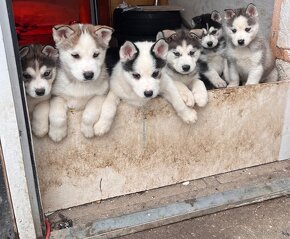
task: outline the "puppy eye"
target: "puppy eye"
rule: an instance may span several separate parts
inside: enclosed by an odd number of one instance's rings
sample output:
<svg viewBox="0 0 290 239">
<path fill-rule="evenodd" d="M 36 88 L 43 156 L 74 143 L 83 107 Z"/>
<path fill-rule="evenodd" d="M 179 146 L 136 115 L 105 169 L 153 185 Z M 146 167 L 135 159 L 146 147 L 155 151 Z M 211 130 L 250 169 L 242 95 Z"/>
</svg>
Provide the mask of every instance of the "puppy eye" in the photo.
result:
<svg viewBox="0 0 290 239">
<path fill-rule="evenodd" d="M 235 33 L 238 31 L 236 29 L 232 29 L 232 32 Z"/>
<path fill-rule="evenodd" d="M 250 32 L 251 28 L 245 28 L 246 33 L 247 32 Z"/>
<path fill-rule="evenodd" d="M 71 56 L 76 59 L 79 59 L 80 57 L 80 55 L 76 53 L 72 53 Z"/>
<path fill-rule="evenodd" d="M 51 73 L 51 71 L 45 71 L 43 75 L 43 76 L 48 77 Z"/>
<path fill-rule="evenodd" d="M 159 71 L 155 71 L 154 73 L 153 71 L 152 77 L 156 79 L 159 75 Z"/>
<path fill-rule="evenodd" d="M 141 75 L 137 73 L 133 73 L 132 76 L 137 80 L 139 80 L 141 77 Z"/>
<path fill-rule="evenodd" d="M 213 35 L 215 35 L 217 32 L 217 30 L 215 30 L 210 33 Z"/>
<path fill-rule="evenodd" d="M 94 53 L 93 56 L 93 58 L 97 58 L 99 55 L 99 53 Z"/>
<path fill-rule="evenodd" d="M 193 56 L 195 53 L 195 51 L 190 51 L 189 54 L 191 56 Z"/>
<path fill-rule="evenodd" d="M 23 76 L 25 80 L 29 80 L 32 79 L 32 76 L 26 72 L 25 73 L 24 71 Z"/>
<path fill-rule="evenodd" d="M 176 57 L 180 57 L 182 55 L 178 52 L 173 52 L 173 53 Z"/>
</svg>

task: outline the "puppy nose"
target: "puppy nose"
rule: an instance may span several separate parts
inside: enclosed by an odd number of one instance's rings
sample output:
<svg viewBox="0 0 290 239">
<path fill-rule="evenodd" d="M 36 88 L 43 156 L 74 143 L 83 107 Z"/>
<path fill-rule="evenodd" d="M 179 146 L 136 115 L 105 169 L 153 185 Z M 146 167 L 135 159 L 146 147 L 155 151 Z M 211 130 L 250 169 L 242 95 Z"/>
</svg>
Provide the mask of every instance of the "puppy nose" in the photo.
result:
<svg viewBox="0 0 290 239">
<path fill-rule="evenodd" d="M 148 98 L 151 97 L 152 97 L 153 93 L 153 91 L 151 90 L 149 91 L 144 91 L 144 96 Z"/>
<path fill-rule="evenodd" d="M 207 44 L 209 47 L 213 46 L 213 42 L 212 41 L 208 41 L 210 42 L 207 42 Z"/>
<path fill-rule="evenodd" d="M 183 65 L 182 68 L 184 72 L 188 72 L 190 69 L 190 65 Z"/>
<path fill-rule="evenodd" d="M 241 40 L 238 40 L 238 44 L 240 45 L 244 45 L 244 41 L 245 42 L 243 39 L 239 39 Z"/>
<path fill-rule="evenodd" d="M 39 88 L 41 89 L 36 89 L 35 92 L 37 96 L 43 96 L 45 93 L 45 89 L 43 88 Z"/>
<path fill-rule="evenodd" d="M 83 73 L 84 77 L 86 80 L 90 80 L 94 77 L 94 73 L 90 71 L 85 72 Z"/>
</svg>

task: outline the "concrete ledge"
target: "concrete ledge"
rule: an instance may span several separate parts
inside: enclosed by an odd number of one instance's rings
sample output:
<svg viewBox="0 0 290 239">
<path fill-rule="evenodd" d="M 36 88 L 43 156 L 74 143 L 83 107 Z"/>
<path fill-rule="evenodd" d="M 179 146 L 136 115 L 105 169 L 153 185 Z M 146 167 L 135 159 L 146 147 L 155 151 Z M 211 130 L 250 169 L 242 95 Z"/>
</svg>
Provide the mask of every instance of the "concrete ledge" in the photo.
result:
<svg viewBox="0 0 290 239">
<path fill-rule="evenodd" d="M 51 142 L 48 138 L 40 139 L 34 139 L 36 158 L 44 209 L 47 212 L 79 205 L 99 200 L 160 187 L 181 182 L 275 161 L 278 159 L 285 106 L 289 81 L 279 83 L 258 85 L 231 89 L 218 90 L 210 92 L 210 102 L 208 106 L 198 111 L 199 121 L 194 125 L 186 125 L 178 118 L 170 105 L 162 99 L 154 100 L 144 108 L 137 108 L 124 104 L 120 104 L 117 117 L 110 133 L 104 137 L 87 140 L 79 133 L 81 112 L 70 112 L 69 117 L 69 136 L 62 142 L 58 144 Z"/>
</svg>

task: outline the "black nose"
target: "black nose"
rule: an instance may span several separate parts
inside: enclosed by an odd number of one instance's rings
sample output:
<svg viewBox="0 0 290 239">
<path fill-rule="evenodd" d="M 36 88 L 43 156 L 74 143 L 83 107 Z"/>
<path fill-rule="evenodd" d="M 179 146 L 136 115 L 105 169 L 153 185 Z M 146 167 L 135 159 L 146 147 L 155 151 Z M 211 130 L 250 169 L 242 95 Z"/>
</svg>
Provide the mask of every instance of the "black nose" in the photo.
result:
<svg viewBox="0 0 290 239">
<path fill-rule="evenodd" d="M 190 65 L 183 65 L 182 68 L 184 72 L 188 72 L 190 69 Z"/>
<path fill-rule="evenodd" d="M 37 96 L 43 96 L 45 93 L 45 89 L 41 88 L 40 89 L 36 89 L 35 92 Z"/>
<path fill-rule="evenodd" d="M 83 73 L 84 77 L 86 80 L 90 80 L 94 77 L 94 73 L 90 71 L 85 72 Z"/>
<path fill-rule="evenodd" d="M 149 91 L 144 91 L 144 96 L 148 98 L 151 97 L 152 97 L 153 93 L 153 91 L 151 90 Z"/>
<path fill-rule="evenodd" d="M 213 45 L 213 43 L 214 42 L 211 41 L 207 42 L 207 45 L 210 47 L 214 46 Z"/>
<path fill-rule="evenodd" d="M 244 41 L 245 42 L 242 38 L 242 40 L 238 40 L 238 44 L 240 45 L 244 45 Z"/>
</svg>

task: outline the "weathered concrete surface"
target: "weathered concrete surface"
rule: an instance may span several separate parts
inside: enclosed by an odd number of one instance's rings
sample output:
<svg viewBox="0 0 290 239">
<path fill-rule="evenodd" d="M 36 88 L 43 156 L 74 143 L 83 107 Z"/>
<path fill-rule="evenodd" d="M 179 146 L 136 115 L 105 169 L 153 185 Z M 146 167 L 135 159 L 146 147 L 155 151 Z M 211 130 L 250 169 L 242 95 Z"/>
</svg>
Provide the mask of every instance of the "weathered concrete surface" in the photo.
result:
<svg viewBox="0 0 290 239">
<path fill-rule="evenodd" d="M 206 108 L 198 110 L 199 121 L 194 125 L 186 125 L 177 117 L 168 103 L 162 99 L 156 99 L 145 108 L 135 108 L 126 104 L 120 105 L 115 123 L 110 133 L 104 137 L 87 140 L 79 133 L 80 113 L 73 112 L 69 114 L 70 120 L 69 135 L 63 142 L 56 144 L 52 143 L 48 138 L 34 140 L 38 172 L 44 208 L 45 212 L 66 208 L 98 200 L 173 184 L 238 169 L 266 163 L 277 160 L 279 153 L 284 112 L 289 82 L 283 82 L 275 84 L 250 86 L 233 89 L 218 90 L 210 92 L 210 103 Z"/>
</svg>

